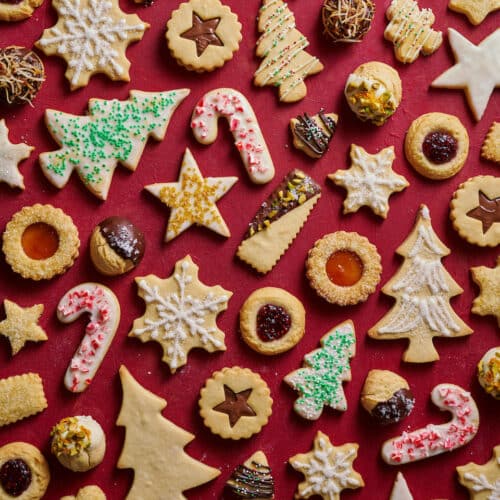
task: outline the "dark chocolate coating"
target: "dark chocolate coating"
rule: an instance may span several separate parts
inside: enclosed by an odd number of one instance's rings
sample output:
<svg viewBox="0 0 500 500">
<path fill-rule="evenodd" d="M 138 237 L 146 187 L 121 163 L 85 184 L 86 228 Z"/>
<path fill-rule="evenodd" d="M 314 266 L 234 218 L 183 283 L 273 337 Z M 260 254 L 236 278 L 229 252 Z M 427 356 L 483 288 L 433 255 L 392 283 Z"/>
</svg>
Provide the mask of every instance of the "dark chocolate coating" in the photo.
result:
<svg viewBox="0 0 500 500">
<path fill-rule="evenodd" d="M 387 424 L 396 423 L 410 414 L 414 406 L 415 400 L 412 392 L 408 389 L 400 389 L 393 394 L 387 401 L 379 403 L 375 406 L 371 412 L 371 414 L 380 424 Z"/>
<path fill-rule="evenodd" d="M 117 216 L 112 216 L 102 221 L 99 225 L 100 231 L 109 246 L 119 255 L 125 259 L 131 260 L 135 267 L 141 260 L 145 251 L 145 241 L 143 233 L 129 220 L 123 217 Z"/>
</svg>

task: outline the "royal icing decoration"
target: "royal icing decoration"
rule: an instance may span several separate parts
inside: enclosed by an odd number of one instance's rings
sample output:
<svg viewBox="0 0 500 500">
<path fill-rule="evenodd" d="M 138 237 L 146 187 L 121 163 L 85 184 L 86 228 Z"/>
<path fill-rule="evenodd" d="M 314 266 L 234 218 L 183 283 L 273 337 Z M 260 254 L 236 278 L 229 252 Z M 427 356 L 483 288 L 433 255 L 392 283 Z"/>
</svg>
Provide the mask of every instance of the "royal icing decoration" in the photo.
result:
<svg viewBox="0 0 500 500">
<path fill-rule="evenodd" d="M 452 419 L 447 423 L 438 425 L 434 424 L 429 424 L 424 428 L 409 432 L 404 432 L 399 436 L 386 441 L 382 447 L 381 454 L 385 462 L 391 465 L 398 465 L 420 460 L 451 451 L 465 445 L 474 438 L 478 430 L 479 422 L 479 415 L 477 407 L 470 394 L 459 386 L 444 383 L 438 385 L 431 391 L 431 400 L 439 409 L 449 411 L 452 415 Z"/>
<path fill-rule="evenodd" d="M 224 88 L 219 88 L 206 93 L 197 104 L 194 109 L 191 122 L 191 127 L 196 140 L 205 145 L 211 144 L 216 140 L 218 132 L 218 120 L 221 116 L 228 121 L 230 130 L 234 137 L 235 145 L 239 152 L 250 179 L 257 184 L 268 183 L 274 176 L 274 166 L 255 114 L 246 97 L 234 89 Z"/>
<path fill-rule="evenodd" d="M 60 300 L 57 310 L 57 318 L 64 323 L 71 323 L 84 313 L 89 313 L 91 319 L 86 326 L 84 337 L 71 361 L 64 378 L 64 383 L 67 389 L 73 392 L 81 392 L 85 390 L 93 379 L 109 348 L 119 325 L 120 315 L 120 305 L 115 295 L 108 287 L 95 283 L 83 283 L 69 290 Z"/>
</svg>

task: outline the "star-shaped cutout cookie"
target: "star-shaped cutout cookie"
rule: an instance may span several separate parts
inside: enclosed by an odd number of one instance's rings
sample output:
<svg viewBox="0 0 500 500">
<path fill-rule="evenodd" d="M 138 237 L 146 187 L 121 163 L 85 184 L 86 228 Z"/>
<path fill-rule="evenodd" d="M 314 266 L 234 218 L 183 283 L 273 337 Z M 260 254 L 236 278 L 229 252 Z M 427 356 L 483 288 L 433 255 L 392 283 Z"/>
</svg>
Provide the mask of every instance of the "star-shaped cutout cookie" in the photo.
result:
<svg viewBox="0 0 500 500">
<path fill-rule="evenodd" d="M 326 500 L 339 500 L 341 490 L 346 489 L 356 489 L 364 486 L 364 482 L 360 474 L 353 469 L 353 461 L 357 457 L 358 443 L 349 443 L 339 446 L 333 446 L 328 436 L 318 430 L 315 438 L 313 448 L 309 453 L 298 454 L 290 458 L 289 462 L 293 468 L 304 474 L 305 480 L 299 484 L 295 499 L 308 498 L 316 494 Z"/>
<path fill-rule="evenodd" d="M 474 300 L 472 306 L 472 312 L 481 316 L 490 315 L 496 316 L 500 328 L 500 256 L 498 256 L 495 269 L 484 266 L 475 267 L 471 268 L 472 279 L 480 287 L 480 294 Z"/>
<path fill-rule="evenodd" d="M 482 230 L 484 235 L 494 223 L 500 223 L 500 197 L 494 198 L 490 198 L 480 190 L 478 193 L 479 201 L 479 205 L 473 209 L 467 212 L 467 216 L 479 220 L 482 224 Z"/>
<path fill-rule="evenodd" d="M 213 18 L 204 20 L 194 12 L 192 14 L 192 27 L 187 30 L 180 35 L 181 37 L 192 41 L 196 44 L 197 56 L 199 57 L 202 55 L 209 45 L 222 46 L 224 45 L 220 38 L 219 38 L 215 32 L 221 20 L 220 18 Z"/>
<path fill-rule="evenodd" d="M 496 445 L 493 450 L 493 456 L 489 461 L 482 465 L 478 465 L 471 462 L 465 465 L 456 468 L 459 478 L 459 482 L 469 490 L 471 500 L 492 500 L 500 498 L 500 445 Z"/>
<path fill-rule="evenodd" d="M 38 325 L 38 321 L 43 312 L 44 308 L 43 304 L 40 304 L 25 308 L 19 306 L 15 303 L 5 298 L 4 304 L 6 319 L 0 322 L 0 334 L 8 338 L 11 345 L 12 355 L 17 354 L 24 346 L 27 341 L 44 341 L 48 338 L 44 330 Z"/>
<path fill-rule="evenodd" d="M 394 147 L 392 146 L 385 148 L 376 154 L 370 154 L 362 147 L 352 144 L 350 154 L 352 164 L 349 170 L 339 170 L 328 176 L 334 183 L 343 187 L 349 192 L 344 202 L 344 213 L 356 212 L 363 205 L 370 207 L 374 213 L 386 219 L 389 209 L 388 199 L 392 193 L 404 190 L 410 184 L 404 177 L 395 173 L 392 169 L 392 164 L 395 158 Z"/>
<path fill-rule="evenodd" d="M 237 182 L 237 177 L 203 177 L 196 162 L 189 149 L 186 149 L 182 163 L 178 182 L 166 183 L 158 183 L 146 186 L 145 189 L 158 198 L 171 209 L 165 237 L 166 242 L 170 241 L 194 224 L 204 226 L 225 237 L 230 237 L 230 232 L 215 203 Z"/>
<path fill-rule="evenodd" d="M 219 412 L 227 414 L 229 418 L 230 426 L 234 427 L 235 425 L 242 416 L 248 416 L 252 417 L 257 415 L 256 414 L 252 407 L 248 404 L 248 400 L 253 390 L 252 388 L 247 389 L 236 393 L 228 386 L 224 384 L 224 390 L 225 400 L 213 408 L 213 410 Z"/>
<path fill-rule="evenodd" d="M 452 10 L 459 13 L 465 14 L 470 22 L 474 25 L 478 25 L 486 18 L 488 14 L 500 8 L 500 0 L 450 0 L 448 7 Z"/>
<path fill-rule="evenodd" d="M 9 141 L 8 136 L 9 131 L 7 127 L 4 118 L 0 122 L 0 182 L 5 182 L 11 187 L 16 187 L 24 189 L 23 177 L 18 170 L 18 163 L 22 160 L 28 158 L 34 148 L 24 143 L 13 144 Z"/>
<path fill-rule="evenodd" d="M 464 89 L 470 107 L 476 120 L 479 121 L 483 115 L 493 90 L 500 85 L 500 66 L 498 58 L 500 51 L 500 28 L 494 31 L 477 46 L 473 44 L 454 29 L 448 28 L 449 41 L 456 60 L 456 64 L 443 73 L 432 82 L 431 87 L 458 89 Z"/>
</svg>

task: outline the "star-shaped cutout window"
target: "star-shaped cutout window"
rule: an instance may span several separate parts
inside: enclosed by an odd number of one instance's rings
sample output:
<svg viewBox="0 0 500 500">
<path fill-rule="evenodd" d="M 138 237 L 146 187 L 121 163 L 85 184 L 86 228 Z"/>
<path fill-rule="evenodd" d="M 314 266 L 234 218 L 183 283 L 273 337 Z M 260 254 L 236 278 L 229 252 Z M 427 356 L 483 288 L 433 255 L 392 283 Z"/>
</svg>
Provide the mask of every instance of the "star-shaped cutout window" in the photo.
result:
<svg viewBox="0 0 500 500">
<path fill-rule="evenodd" d="M 205 51 L 209 45 L 219 46 L 221 47 L 225 45 L 215 32 L 221 20 L 218 17 L 205 20 L 193 11 L 192 16 L 192 27 L 185 31 L 180 35 L 181 37 L 192 41 L 196 44 L 197 56 L 200 57 Z"/>
<path fill-rule="evenodd" d="M 482 230 L 484 235 L 489 230 L 494 223 L 500 223 L 500 197 L 492 198 L 491 199 L 484 193 L 480 190 L 478 193 L 479 197 L 479 205 L 473 209 L 467 212 L 467 216 L 479 220 L 482 224 Z"/>
<path fill-rule="evenodd" d="M 227 414 L 229 418 L 230 426 L 234 427 L 238 421 L 243 416 L 248 416 L 252 417 L 257 415 L 252 407 L 248 404 L 248 399 L 254 389 L 250 388 L 236 393 L 228 386 L 224 384 L 224 390 L 225 400 L 213 408 L 214 411 Z"/>
</svg>

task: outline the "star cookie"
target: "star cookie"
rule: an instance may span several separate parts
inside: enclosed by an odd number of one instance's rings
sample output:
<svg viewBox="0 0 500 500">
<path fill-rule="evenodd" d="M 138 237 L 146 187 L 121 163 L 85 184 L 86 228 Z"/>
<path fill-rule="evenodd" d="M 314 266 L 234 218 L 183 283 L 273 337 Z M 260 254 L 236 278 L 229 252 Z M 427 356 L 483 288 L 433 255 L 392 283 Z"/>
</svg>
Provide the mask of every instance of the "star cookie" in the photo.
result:
<svg viewBox="0 0 500 500">
<path fill-rule="evenodd" d="M 362 147 L 352 144 L 350 153 L 351 161 L 351 167 L 347 170 L 338 170 L 328 176 L 334 183 L 345 188 L 349 193 L 344 201 L 344 214 L 355 212 L 362 206 L 369 206 L 375 214 L 386 219 L 389 209 L 388 201 L 391 194 L 404 190 L 409 184 L 404 177 L 395 173 L 392 169 L 392 164 L 395 158 L 394 147 L 392 146 L 385 148 L 376 154 L 370 154 Z"/>
<path fill-rule="evenodd" d="M 171 209 L 165 237 L 166 242 L 172 240 L 194 224 L 204 226 L 225 237 L 230 237 L 230 232 L 217 207 L 216 203 L 234 184 L 239 179 L 235 177 L 203 177 L 195 160 L 190 150 L 186 148 L 183 159 L 178 182 L 164 183 L 158 183 L 146 186 L 145 189 L 158 198 Z"/>
<path fill-rule="evenodd" d="M 489 461 L 482 465 L 478 465 L 472 462 L 456 468 L 459 478 L 459 482 L 468 489 L 472 500 L 493 500 L 500 497 L 500 445 L 496 445 L 493 450 L 493 456 Z"/>
<path fill-rule="evenodd" d="M 411 493 L 407 483 L 402 473 L 398 472 L 397 476 L 394 483 L 389 500 L 413 500 L 413 497 Z"/>
<path fill-rule="evenodd" d="M 17 187 L 21 189 L 24 189 L 23 177 L 18 170 L 18 163 L 22 160 L 28 158 L 34 148 L 24 143 L 13 144 L 9 141 L 8 136 L 9 131 L 7 127 L 4 118 L 0 122 L 0 182 L 5 182 L 11 187 Z"/>
<path fill-rule="evenodd" d="M 471 268 L 472 279 L 480 287 L 480 294 L 474 299 L 471 311 L 475 314 L 483 316 L 488 315 L 496 316 L 500 328 L 500 255 L 497 259 L 496 267 L 492 268 L 484 266 L 475 267 Z"/>
<path fill-rule="evenodd" d="M 466 15 L 468 19 L 473 25 L 477 25 L 483 22 L 487 15 L 496 10 L 500 9 L 500 0 L 449 0 L 448 8 L 456 12 L 461 13 Z"/>
<path fill-rule="evenodd" d="M 289 462 L 294 469 L 304 474 L 305 480 L 299 484 L 297 493 L 295 495 L 296 499 L 305 499 L 317 494 L 325 500 L 339 500 L 341 490 L 346 489 L 356 489 L 364 486 L 364 481 L 360 474 L 353 469 L 353 462 L 356 458 L 359 445 L 355 443 L 347 443 L 340 446 L 333 446 L 328 436 L 318 430 L 314 442 L 313 449 L 308 453 L 298 454 L 290 458 Z"/>
<path fill-rule="evenodd" d="M 500 51 L 500 28 L 494 31 L 477 46 L 473 44 L 458 32 L 449 27 L 449 41 L 456 60 L 456 64 L 437 77 L 431 84 L 432 87 L 456 89 L 464 89 L 470 108 L 475 118 L 478 122 L 484 113 L 493 90 L 500 85 L 500 64 L 498 64 L 498 55 Z"/>
<path fill-rule="evenodd" d="M 5 298 L 4 304 L 6 319 L 0 322 L 0 334 L 8 338 L 11 345 L 12 355 L 17 354 L 24 346 L 27 341 L 46 341 L 48 338 L 44 330 L 38 325 L 38 321 L 43 312 L 44 308 L 43 304 L 35 305 L 31 307 L 25 308 L 19 306 L 15 303 Z"/>
<path fill-rule="evenodd" d="M 154 339 L 162 346 L 164 353 L 162 360 L 169 365 L 172 374 L 186 363 L 188 351 L 199 346 L 209 352 L 227 350 L 224 341 L 224 333 L 216 326 L 216 318 L 219 313 L 225 310 L 232 293 L 219 286 L 207 287 L 198 278 L 198 268 L 189 255 L 176 262 L 174 274 L 165 280 L 153 275 L 135 278 L 139 295 L 146 303 L 146 310 L 143 316 L 135 320 L 128 336 L 139 338 L 143 343 Z"/>
<path fill-rule="evenodd" d="M 481 148 L 481 157 L 487 160 L 500 164 L 500 122 L 493 122 L 486 136 Z"/>
</svg>

